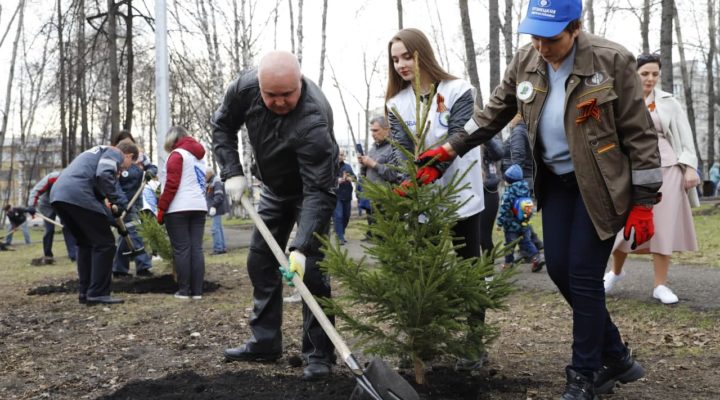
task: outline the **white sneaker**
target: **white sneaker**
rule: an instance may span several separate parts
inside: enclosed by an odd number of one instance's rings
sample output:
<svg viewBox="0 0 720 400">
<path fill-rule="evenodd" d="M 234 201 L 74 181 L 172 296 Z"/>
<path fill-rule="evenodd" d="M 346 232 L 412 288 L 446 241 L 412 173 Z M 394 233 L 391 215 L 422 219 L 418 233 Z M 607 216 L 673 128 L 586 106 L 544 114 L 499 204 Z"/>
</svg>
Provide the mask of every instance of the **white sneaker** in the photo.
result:
<svg viewBox="0 0 720 400">
<path fill-rule="evenodd" d="M 291 295 L 283 298 L 283 302 L 286 303 L 298 303 L 302 301 L 302 299 L 300 294 L 296 289 Z"/>
<path fill-rule="evenodd" d="M 604 285 L 605 293 L 611 292 L 615 284 L 621 280 L 625 278 L 625 271 L 621 271 L 620 275 L 617 275 L 611 270 L 604 275 Z"/>
<path fill-rule="evenodd" d="M 181 292 L 177 292 L 174 294 L 174 298 L 184 300 L 189 300 L 190 298 L 191 297 L 187 295 L 183 295 L 179 293 Z"/>
<path fill-rule="evenodd" d="M 202 295 L 194 295 L 190 297 L 192 298 L 190 299 L 196 300 L 200 300 L 202 299 Z"/>
<path fill-rule="evenodd" d="M 674 304 L 679 301 L 678 297 L 673 293 L 671 289 L 664 285 L 658 285 L 653 291 L 653 297 L 660 300 L 664 304 Z"/>
</svg>

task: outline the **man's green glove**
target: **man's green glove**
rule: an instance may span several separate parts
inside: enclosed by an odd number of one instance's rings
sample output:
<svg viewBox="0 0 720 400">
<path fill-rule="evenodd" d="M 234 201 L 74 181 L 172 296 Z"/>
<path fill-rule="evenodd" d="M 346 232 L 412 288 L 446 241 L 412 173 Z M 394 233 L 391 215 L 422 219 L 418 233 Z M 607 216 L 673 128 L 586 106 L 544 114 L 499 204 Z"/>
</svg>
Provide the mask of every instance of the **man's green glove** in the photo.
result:
<svg viewBox="0 0 720 400">
<path fill-rule="evenodd" d="M 288 281 L 289 286 L 295 286 L 292 282 L 293 276 L 297 273 L 302 281 L 304 276 L 306 259 L 305 255 L 298 251 L 295 250 L 290 253 L 289 260 L 289 267 L 280 266 L 279 268 L 283 277 Z"/>
</svg>

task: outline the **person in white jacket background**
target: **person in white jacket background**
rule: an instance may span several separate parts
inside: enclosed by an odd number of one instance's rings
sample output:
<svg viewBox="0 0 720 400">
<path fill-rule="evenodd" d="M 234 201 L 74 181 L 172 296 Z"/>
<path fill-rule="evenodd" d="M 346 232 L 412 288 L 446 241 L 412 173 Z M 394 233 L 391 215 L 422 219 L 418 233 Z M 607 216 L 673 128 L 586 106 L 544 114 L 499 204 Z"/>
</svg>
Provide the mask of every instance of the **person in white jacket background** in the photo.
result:
<svg viewBox="0 0 720 400">
<path fill-rule="evenodd" d="M 667 282 L 672 253 L 682 251 L 696 251 L 698 247 L 690 205 L 699 205 L 698 196 L 695 188 L 700 182 L 697 172 L 697 159 L 691 130 L 687 116 L 679 103 L 671 94 L 654 87 L 660 78 L 661 64 L 659 56 L 652 54 L 643 54 L 637 57 L 637 70 L 642 83 L 645 102 L 658 134 L 658 146 L 660 151 L 663 182 L 661 189 L 662 199 L 654 208 L 653 214 L 655 233 L 651 240 L 633 249 L 621 231 L 617 236 L 613 251 L 612 269 L 604 275 L 605 292 L 609 293 L 625 275 L 623 267 L 628 252 L 652 254 L 654 269 L 654 282 L 653 297 L 665 304 L 673 304 L 679 301 L 678 297 L 668 286 Z"/>
</svg>

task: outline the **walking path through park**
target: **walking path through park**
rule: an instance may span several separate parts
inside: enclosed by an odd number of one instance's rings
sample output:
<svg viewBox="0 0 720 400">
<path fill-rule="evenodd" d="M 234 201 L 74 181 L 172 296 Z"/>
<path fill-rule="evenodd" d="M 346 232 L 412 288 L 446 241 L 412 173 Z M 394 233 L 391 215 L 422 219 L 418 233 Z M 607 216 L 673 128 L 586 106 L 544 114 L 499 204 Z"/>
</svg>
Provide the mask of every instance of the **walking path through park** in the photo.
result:
<svg viewBox="0 0 720 400">
<path fill-rule="evenodd" d="M 720 310 L 720 268 L 696 265 L 680 265 L 673 263 L 670 268 L 669 277 L 669 285 L 680 299 L 679 305 L 696 310 Z M 625 267 L 626 278 L 620 282 L 608 297 L 612 299 L 635 300 L 650 303 L 660 303 L 652 297 L 653 267 L 649 257 L 643 258 L 628 257 Z M 521 264 L 516 267 L 518 272 L 515 278 L 520 290 L 524 289 L 557 292 L 545 269 L 538 273 L 531 273 L 529 264 Z M 249 247 L 252 225 L 226 225 L 224 229 L 227 248 L 230 250 Z M 356 239 L 348 238 L 348 242 L 345 247 L 351 257 L 358 259 L 364 255 L 364 247 L 369 244 Z M 208 224 L 205 237 L 205 247 L 208 251 L 212 249 L 210 229 Z M 56 236 L 56 242 L 62 242 L 62 236 Z"/>
<path fill-rule="evenodd" d="M 681 300 L 677 304 L 700 310 L 720 309 L 720 268 L 715 268 L 700 266 L 690 266 L 673 264 L 670 269 L 669 278 L 669 285 Z M 625 265 L 626 277 L 608 297 L 612 298 L 629 299 L 655 303 L 659 301 L 652 298 L 653 270 L 652 264 L 650 260 L 628 258 Z M 555 287 L 544 268 L 540 273 L 531 273 L 529 264 L 518 265 L 517 283 L 520 288 L 545 291 L 556 291 Z M 228 249 L 245 248 L 249 246 L 251 229 L 246 226 L 226 226 L 224 230 Z M 354 258 L 360 258 L 364 253 L 363 247 L 369 244 L 350 238 L 345 246 L 350 256 Z"/>
</svg>

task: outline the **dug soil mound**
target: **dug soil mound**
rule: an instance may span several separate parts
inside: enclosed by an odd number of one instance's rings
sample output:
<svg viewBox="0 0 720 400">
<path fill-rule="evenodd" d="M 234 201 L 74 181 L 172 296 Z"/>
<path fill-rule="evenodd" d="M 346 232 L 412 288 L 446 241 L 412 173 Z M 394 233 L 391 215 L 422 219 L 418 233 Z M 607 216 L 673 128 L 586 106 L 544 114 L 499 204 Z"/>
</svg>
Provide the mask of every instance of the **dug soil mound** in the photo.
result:
<svg viewBox="0 0 720 400">
<path fill-rule="evenodd" d="M 118 279 L 114 279 L 111 285 L 111 292 L 133 293 L 138 294 L 149 293 L 172 294 L 176 292 L 178 288 L 177 284 L 171 275 L 167 274 L 148 278 L 133 278 L 131 277 Z M 47 285 L 30 288 L 27 292 L 28 295 L 46 295 L 60 293 L 77 293 L 79 285 L 77 279 L 55 284 Z M 203 293 L 210 293 L 216 291 L 222 285 L 209 281 L 205 281 L 203 285 Z"/>
</svg>

